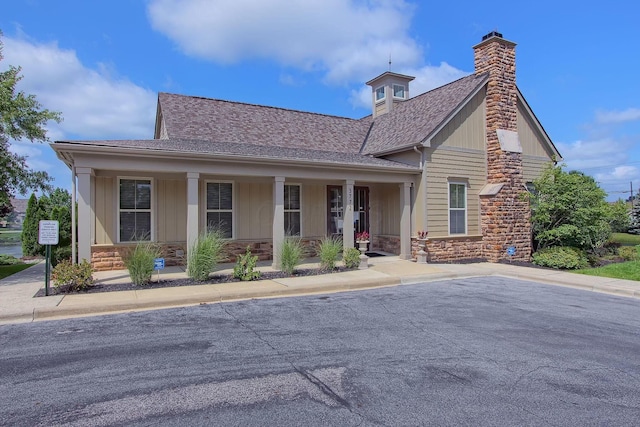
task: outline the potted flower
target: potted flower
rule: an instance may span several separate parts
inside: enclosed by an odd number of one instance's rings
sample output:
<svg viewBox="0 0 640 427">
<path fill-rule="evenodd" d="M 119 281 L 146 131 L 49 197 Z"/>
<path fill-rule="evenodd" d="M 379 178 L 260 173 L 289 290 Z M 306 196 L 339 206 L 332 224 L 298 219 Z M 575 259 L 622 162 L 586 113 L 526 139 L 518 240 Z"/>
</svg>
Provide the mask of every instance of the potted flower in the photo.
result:
<svg viewBox="0 0 640 427">
<path fill-rule="evenodd" d="M 369 243 L 369 233 L 366 231 L 362 231 L 364 232 L 356 233 L 356 241 L 359 245 L 359 249 L 362 253 L 366 252 L 368 243 Z"/>
<path fill-rule="evenodd" d="M 427 253 L 425 250 L 426 243 L 427 241 L 428 231 L 417 231 L 418 237 L 418 247 L 419 249 L 417 253 L 417 262 L 420 264 L 427 264 Z"/>
</svg>

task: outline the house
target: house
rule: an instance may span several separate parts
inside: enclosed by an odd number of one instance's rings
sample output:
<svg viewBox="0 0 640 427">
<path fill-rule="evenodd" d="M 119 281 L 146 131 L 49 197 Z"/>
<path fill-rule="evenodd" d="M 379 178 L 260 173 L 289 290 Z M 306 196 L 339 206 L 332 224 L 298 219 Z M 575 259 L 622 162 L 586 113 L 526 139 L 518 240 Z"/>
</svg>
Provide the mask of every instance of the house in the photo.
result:
<svg viewBox="0 0 640 427">
<path fill-rule="evenodd" d="M 229 241 L 229 258 L 249 247 L 263 259 L 272 259 L 277 267 L 279 249 L 287 234 L 299 236 L 311 251 L 325 235 L 341 236 L 345 247 L 354 246 L 354 233 L 367 230 L 371 236 L 370 249 L 392 253 L 408 260 L 414 256 L 417 231 L 429 230 L 427 253 L 432 262 L 481 257 L 493 262 L 506 258 L 529 260 L 531 253 L 530 208 L 522 196 L 527 184 L 539 175 L 544 164 L 561 157 L 515 84 L 515 44 L 493 31 L 474 47 L 475 73 L 416 97 L 408 97 L 412 77 L 387 71 L 368 82 L 372 89 L 372 114 L 360 120 L 228 101 L 164 93 L 159 93 L 154 140 L 58 141 L 51 145 L 59 157 L 73 172 L 73 193 L 78 203 L 78 259 L 89 259 L 97 270 L 123 268 L 121 253 L 141 238 L 162 244 L 167 265 L 183 263 L 189 247 L 206 227 L 217 226 Z"/>
</svg>

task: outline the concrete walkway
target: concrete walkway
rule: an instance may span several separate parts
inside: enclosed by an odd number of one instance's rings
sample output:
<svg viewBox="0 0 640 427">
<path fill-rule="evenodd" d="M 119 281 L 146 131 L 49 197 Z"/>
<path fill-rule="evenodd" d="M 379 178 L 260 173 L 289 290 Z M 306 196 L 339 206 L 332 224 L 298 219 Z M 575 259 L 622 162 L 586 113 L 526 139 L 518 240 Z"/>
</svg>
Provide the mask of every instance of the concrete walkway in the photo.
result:
<svg viewBox="0 0 640 427">
<path fill-rule="evenodd" d="M 582 275 L 559 271 L 492 263 L 458 264 L 419 264 L 392 256 L 369 258 L 370 269 L 322 275 L 244 282 L 161 288 L 99 293 L 58 295 L 34 298 L 35 294 L 44 286 L 45 266 L 42 262 L 0 281 L 0 324 L 5 324 L 122 312 L 156 309 L 246 299 L 328 293 L 458 278 L 496 275 L 630 297 L 640 298 L 640 282 Z M 126 270 L 94 273 L 95 282 L 105 284 L 130 281 Z M 188 277 L 180 267 L 171 267 L 161 271 L 160 280 Z M 232 264 L 222 265 L 216 274 L 232 272 Z M 300 267 L 316 267 L 316 263 L 311 262 Z M 271 268 L 264 264 L 259 268 L 265 272 Z"/>
</svg>

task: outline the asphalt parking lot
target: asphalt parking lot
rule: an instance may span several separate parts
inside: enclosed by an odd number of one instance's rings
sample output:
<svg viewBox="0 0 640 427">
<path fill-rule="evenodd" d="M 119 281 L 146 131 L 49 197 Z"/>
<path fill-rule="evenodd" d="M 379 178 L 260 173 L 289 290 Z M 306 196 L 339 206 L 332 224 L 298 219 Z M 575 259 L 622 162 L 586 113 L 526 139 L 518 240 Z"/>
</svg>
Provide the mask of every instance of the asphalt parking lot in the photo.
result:
<svg viewBox="0 0 640 427">
<path fill-rule="evenodd" d="M 254 300 L 113 316 L 0 326 L 0 394 L 0 420 L 7 425 L 544 425 L 635 425 L 640 417 L 640 300 L 497 277 L 481 277 L 328 295 Z"/>
</svg>

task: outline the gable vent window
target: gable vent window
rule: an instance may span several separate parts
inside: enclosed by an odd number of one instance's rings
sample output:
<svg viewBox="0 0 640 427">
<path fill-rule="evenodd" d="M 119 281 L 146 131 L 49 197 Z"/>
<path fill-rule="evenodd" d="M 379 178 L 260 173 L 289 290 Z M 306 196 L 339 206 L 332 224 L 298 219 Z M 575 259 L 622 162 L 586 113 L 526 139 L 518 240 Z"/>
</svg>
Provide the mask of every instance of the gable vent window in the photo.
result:
<svg viewBox="0 0 640 427">
<path fill-rule="evenodd" d="M 206 222 L 208 230 L 216 230 L 220 232 L 221 237 L 231 239 L 233 235 L 233 184 L 229 182 L 208 182 L 206 186 Z"/>
<path fill-rule="evenodd" d="M 297 184 L 284 186 L 284 220 L 285 234 L 288 236 L 300 236 L 301 226 L 301 186 Z"/>
<path fill-rule="evenodd" d="M 393 96 L 394 98 L 405 99 L 406 97 L 405 87 L 404 85 L 400 85 L 394 84 L 393 87 Z"/>
<path fill-rule="evenodd" d="M 119 181 L 119 216 L 118 214 L 119 238 L 119 242 L 148 241 L 152 240 L 152 218 L 151 211 L 152 183 L 151 179 L 127 179 L 121 178 Z"/>
</svg>

